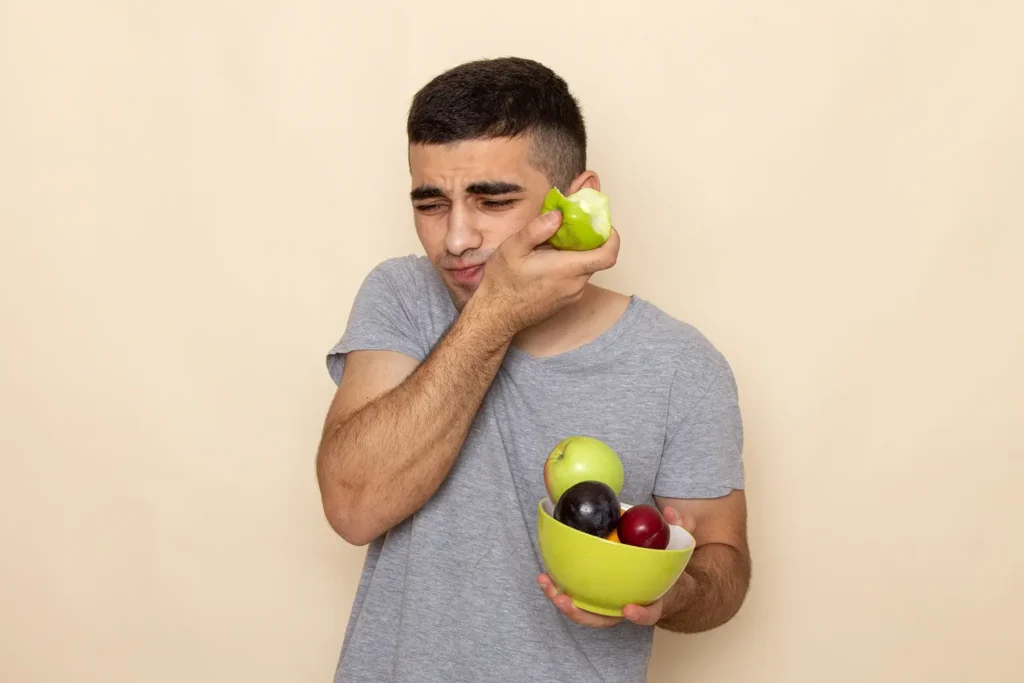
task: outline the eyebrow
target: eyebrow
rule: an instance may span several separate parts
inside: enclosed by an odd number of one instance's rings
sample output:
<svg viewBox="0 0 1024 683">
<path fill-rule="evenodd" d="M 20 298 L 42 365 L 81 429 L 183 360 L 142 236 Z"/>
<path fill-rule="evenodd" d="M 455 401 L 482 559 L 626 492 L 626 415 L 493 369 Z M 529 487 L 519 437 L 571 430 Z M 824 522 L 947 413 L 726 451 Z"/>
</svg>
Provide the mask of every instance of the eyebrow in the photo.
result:
<svg viewBox="0 0 1024 683">
<path fill-rule="evenodd" d="M 519 193 L 525 191 L 524 187 L 514 183 L 503 181 L 477 181 L 467 186 L 466 190 L 468 194 L 491 196 Z M 421 185 L 411 191 L 410 196 L 413 201 L 446 196 L 439 187 L 429 185 Z"/>
<path fill-rule="evenodd" d="M 412 190 L 410 196 L 413 201 L 434 198 L 443 197 L 444 195 L 442 190 L 434 186 L 423 185 Z"/>
<path fill-rule="evenodd" d="M 470 184 L 466 189 L 467 193 L 482 195 L 503 195 L 524 192 L 525 188 L 517 184 L 503 181 L 481 181 Z"/>
</svg>

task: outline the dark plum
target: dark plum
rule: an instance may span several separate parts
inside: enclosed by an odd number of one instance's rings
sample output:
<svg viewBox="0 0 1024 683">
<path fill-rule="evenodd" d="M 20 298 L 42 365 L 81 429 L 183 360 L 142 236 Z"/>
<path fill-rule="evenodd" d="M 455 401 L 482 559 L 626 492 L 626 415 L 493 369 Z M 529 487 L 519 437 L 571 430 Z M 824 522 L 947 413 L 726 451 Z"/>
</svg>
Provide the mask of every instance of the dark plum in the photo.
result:
<svg viewBox="0 0 1024 683">
<path fill-rule="evenodd" d="M 613 489 L 603 482 L 595 481 L 584 481 L 576 484 L 564 492 L 553 510 L 553 517 L 560 522 L 585 533 L 601 537 L 605 537 L 617 528 L 621 512 L 621 506 Z"/>
</svg>

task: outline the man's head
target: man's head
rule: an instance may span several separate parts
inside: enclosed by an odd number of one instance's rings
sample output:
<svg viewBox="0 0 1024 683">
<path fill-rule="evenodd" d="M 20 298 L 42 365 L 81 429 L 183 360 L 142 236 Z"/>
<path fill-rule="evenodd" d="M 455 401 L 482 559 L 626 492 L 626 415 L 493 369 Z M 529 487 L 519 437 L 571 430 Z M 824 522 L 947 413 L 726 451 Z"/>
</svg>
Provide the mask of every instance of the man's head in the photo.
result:
<svg viewBox="0 0 1024 683">
<path fill-rule="evenodd" d="M 461 309 L 477 287 L 483 274 L 481 266 L 502 241 L 538 215 L 546 192 L 554 185 L 567 194 L 585 186 L 600 189 L 597 175 L 586 170 L 586 130 L 580 108 L 562 78 L 538 62 L 519 58 L 503 58 L 465 63 L 434 78 L 415 95 L 408 116 L 407 127 L 413 206 L 418 236 L 450 292 L 457 307 Z"/>
</svg>

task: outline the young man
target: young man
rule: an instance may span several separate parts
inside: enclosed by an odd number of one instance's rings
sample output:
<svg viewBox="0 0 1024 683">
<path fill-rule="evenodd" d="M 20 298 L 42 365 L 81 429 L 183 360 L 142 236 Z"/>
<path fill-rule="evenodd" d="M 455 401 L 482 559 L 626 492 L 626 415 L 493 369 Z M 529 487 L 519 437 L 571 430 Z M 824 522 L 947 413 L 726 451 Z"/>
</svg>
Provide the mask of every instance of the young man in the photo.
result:
<svg viewBox="0 0 1024 683">
<path fill-rule="evenodd" d="M 749 579 L 741 424 L 735 381 L 727 361 L 699 332 L 641 299 L 594 286 L 590 275 L 615 265 L 619 236 L 590 252 L 562 252 L 543 246 L 559 225 L 558 213 L 539 215 L 544 195 L 553 184 L 567 194 L 586 186 L 600 190 L 599 177 L 586 167 L 586 133 L 578 106 L 562 78 L 536 62 L 511 58 L 470 62 L 436 77 L 415 96 L 408 117 L 409 159 L 415 227 L 427 256 L 390 258 L 371 271 L 359 291 L 343 335 L 327 356 L 331 378 L 339 385 L 324 424 L 317 469 L 325 516 L 343 540 L 369 548 L 337 668 L 336 681 L 413 682 L 496 681 L 629 683 L 644 680 L 655 626 L 682 633 L 709 630 L 732 618 L 744 599 Z M 651 606 L 629 606 L 621 620 L 580 611 L 544 575 L 535 536 L 537 503 L 544 497 L 543 462 L 559 440 L 574 433 L 595 436 L 612 446 L 622 459 L 626 477 L 620 500 L 633 504 L 655 501 L 669 519 L 691 529 L 699 543 L 686 572 L 669 594 Z"/>
</svg>

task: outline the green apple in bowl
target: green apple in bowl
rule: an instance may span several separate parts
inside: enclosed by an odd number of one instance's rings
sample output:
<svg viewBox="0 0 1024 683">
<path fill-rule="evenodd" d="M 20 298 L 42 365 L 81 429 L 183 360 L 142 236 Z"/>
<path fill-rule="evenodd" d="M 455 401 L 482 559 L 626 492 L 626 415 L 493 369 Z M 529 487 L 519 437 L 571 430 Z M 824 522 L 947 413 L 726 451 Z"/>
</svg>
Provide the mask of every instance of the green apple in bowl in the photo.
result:
<svg viewBox="0 0 1024 683">
<path fill-rule="evenodd" d="M 597 438 L 585 435 L 574 435 L 562 439 L 549 454 L 544 464 L 544 484 L 550 499 L 554 505 L 566 491 L 580 482 L 595 481 L 608 485 L 617 496 L 621 493 L 624 482 L 624 470 L 621 460 L 616 452 L 609 445 Z"/>
</svg>

